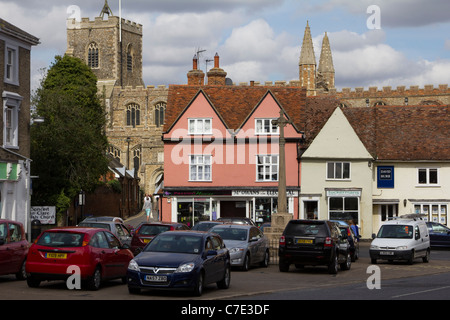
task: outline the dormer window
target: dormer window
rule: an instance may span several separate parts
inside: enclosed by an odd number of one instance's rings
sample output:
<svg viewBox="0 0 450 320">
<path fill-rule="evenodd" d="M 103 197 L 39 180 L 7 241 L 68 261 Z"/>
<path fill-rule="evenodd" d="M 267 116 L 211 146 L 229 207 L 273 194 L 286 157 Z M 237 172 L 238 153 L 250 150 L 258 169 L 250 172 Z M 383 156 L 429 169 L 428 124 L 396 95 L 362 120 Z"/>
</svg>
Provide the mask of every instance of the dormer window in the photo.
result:
<svg viewBox="0 0 450 320">
<path fill-rule="evenodd" d="M 212 127 L 211 122 L 212 124 L 212 119 L 210 118 L 190 118 L 189 120 L 188 118 L 189 124 L 189 134 L 212 134 Z"/>
</svg>

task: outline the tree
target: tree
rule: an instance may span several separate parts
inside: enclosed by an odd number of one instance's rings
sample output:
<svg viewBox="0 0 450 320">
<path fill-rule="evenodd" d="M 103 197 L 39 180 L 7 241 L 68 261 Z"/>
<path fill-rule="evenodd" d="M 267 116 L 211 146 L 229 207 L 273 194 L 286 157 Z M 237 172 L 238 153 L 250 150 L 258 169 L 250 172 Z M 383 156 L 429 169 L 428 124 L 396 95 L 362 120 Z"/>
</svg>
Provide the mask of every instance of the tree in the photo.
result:
<svg viewBox="0 0 450 320">
<path fill-rule="evenodd" d="M 40 177 L 33 181 L 33 205 L 56 205 L 61 202 L 61 194 L 72 199 L 81 190 L 92 191 L 98 183 L 100 177 L 108 171 L 108 161 L 106 157 L 107 139 L 104 130 L 106 122 L 106 115 L 97 93 L 97 79 L 90 69 L 82 60 L 67 55 L 63 57 L 57 55 L 54 62 L 42 82 L 33 99 L 37 114 L 45 119 L 44 123 L 33 124 L 31 130 L 31 146 L 32 174 Z"/>
</svg>

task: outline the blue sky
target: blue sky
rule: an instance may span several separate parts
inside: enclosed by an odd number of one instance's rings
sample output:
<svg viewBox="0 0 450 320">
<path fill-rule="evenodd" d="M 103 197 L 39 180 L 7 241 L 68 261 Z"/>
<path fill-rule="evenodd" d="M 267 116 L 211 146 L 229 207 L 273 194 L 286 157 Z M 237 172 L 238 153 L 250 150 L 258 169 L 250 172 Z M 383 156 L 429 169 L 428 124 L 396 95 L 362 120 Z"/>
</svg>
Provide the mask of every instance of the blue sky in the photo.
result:
<svg viewBox="0 0 450 320">
<path fill-rule="evenodd" d="M 317 1 L 295 0 L 122 0 L 123 18 L 144 24 L 144 59 L 143 76 L 146 85 L 183 84 L 187 81 L 186 74 L 192 67 L 192 58 L 197 48 L 205 49 L 202 59 L 212 58 L 217 51 L 220 57 L 220 65 L 234 82 L 293 80 L 298 79 L 298 62 L 306 21 L 309 21 L 318 63 L 322 38 L 325 31 L 329 36 L 336 73 L 336 85 L 339 89 L 343 87 L 396 86 L 449 84 L 450 73 L 450 0 L 323 0 Z M 99 15 L 104 0 L 0 0 L 0 17 L 41 39 L 41 44 L 32 49 L 32 87 L 36 88 L 42 75 L 39 69 L 48 67 L 56 55 L 64 54 L 66 47 L 66 30 L 67 8 L 72 5 L 78 6 L 82 17 L 94 18 Z M 366 10 L 374 4 L 379 9 L 379 29 L 368 29 L 367 22 L 375 14 Z M 108 0 L 114 14 L 118 15 L 119 0 Z M 205 70 L 204 59 L 200 65 Z"/>
</svg>

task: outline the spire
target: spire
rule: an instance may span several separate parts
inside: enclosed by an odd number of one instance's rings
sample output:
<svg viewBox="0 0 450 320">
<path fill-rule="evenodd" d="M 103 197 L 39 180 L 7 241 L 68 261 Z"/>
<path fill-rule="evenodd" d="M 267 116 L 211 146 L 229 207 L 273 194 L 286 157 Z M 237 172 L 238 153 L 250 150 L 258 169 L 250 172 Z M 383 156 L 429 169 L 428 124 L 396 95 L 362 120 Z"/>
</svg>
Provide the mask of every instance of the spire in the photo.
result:
<svg viewBox="0 0 450 320">
<path fill-rule="evenodd" d="M 332 54 L 328 37 L 326 31 L 323 39 L 318 69 L 318 73 L 316 87 L 324 89 L 326 91 L 335 87 L 335 70 L 333 65 Z"/>
<path fill-rule="evenodd" d="M 319 62 L 318 71 L 319 73 L 328 72 L 335 72 L 333 64 L 332 54 L 328 37 L 326 31 L 323 39 L 321 53 Z"/>
<path fill-rule="evenodd" d="M 299 65 L 316 65 L 314 50 L 313 45 L 310 28 L 309 26 L 309 22 L 307 20 L 307 23 L 304 34 L 303 41 L 301 49 Z"/>
<path fill-rule="evenodd" d="M 110 8 L 108 4 L 107 0 L 105 0 L 105 3 L 99 16 L 103 18 L 106 13 L 108 16 L 113 16 L 112 10 Z"/>
</svg>

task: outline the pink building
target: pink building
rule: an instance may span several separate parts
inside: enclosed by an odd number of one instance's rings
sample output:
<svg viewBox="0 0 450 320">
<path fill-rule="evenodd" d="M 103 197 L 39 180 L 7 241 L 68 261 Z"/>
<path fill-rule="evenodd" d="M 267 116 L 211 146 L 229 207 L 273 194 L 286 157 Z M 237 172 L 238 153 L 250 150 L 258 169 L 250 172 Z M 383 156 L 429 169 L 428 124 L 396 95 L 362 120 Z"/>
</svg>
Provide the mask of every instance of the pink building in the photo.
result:
<svg viewBox="0 0 450 320">
<path fill-rule="evenodd" d="M 278 118 L 281 107 L 290 123 L 284 129 L 286 145 L 287 207 L 294 217 L 298 218 L 298 198 L 300 190 L 300 165 L 298 153 L 305 120 L 306 90 L 296 87 L 233 86 L 219 85 L 174 85 L 169 88 L 166 119 L 163 135 L 164 147 L 164 186 L 161 207 L 161 216 L 163 221 L 177 221 L 192 225 L 201 220 L 212 220 L 222 217 L 238 216 L 251 218 L 258 223 L 270 221 L 272 213 L 277 212 L 277 196 L 279 161 L 279 127 L 272 124 L 272 120 Z"/>
</svg>

